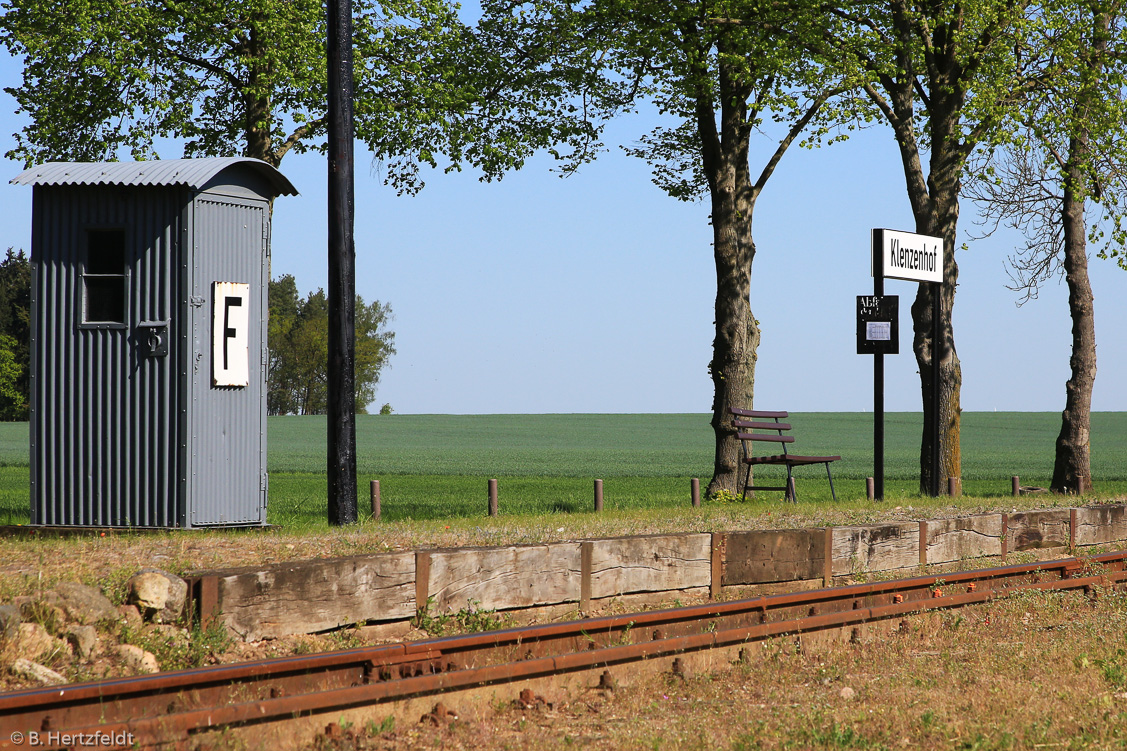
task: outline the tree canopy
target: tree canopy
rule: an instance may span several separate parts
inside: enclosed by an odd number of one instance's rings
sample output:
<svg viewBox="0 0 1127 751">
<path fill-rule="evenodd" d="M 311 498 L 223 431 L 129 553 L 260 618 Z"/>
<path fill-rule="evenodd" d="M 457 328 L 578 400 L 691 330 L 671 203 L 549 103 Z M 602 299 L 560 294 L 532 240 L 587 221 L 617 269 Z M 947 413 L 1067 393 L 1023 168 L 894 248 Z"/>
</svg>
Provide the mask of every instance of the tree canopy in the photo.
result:
<svg viewBox="0 0 1127 751">
<path fill-rule="evenodd" d="M 267 410 L 270 415 L 300 414 L 325 414 L 327 410 L 328 356 L 328 311 L 326 295 L 320 288 L 301 299 L 293 275 L 285 275 L 269 283 L 269 368 L 267 378 Z M 356 413 L 364 414 L 374 399 L 381 372 L 395 352 L 394 333 L 387 328 L 391 315 L 390 306 L 377 301 L 367 304 L 357 295 L 356 306 Z"/>
<path fill-rule="evenodd" d="M 101 161 L 127 154 L 136 159 L 157 158 L 169 149 L 182 149 L 184 157 L 241 154 L 279 165 L 288 152 L 325 148 L 327 86 L 325 68 L 326 18 L 320 0 L 236 0 L 195 2 L 92 0 L 63 4 L 42 0 L 7 0 L 0 22 L 0 39 L 11 54 L 24 57 L 22 84 L 7 89 L 29 120 L 6 156 L 27 164 L 52 160 Z M 583 158 L 598 136 L 587 115 L 570 104 L 569 91 L 542 74 L 540 66 L 555 44 L 549 36 L 510 38 L 504 24 L 469 26 L 459 19 L 456 6 L 444 0 L 353 0 L 356 134 L 384 167 L 386 179 L 403 192 L 421 189 L 420 164 L 459 170 L 468 165 L 480 169 L 484 179 L 495 179 L 539 149 L 551 147 L 561 159 Z"/>
<path fill-rule="evenodd" d="M 0 421 L 20 421 L 28 419 L 28 407 L 30 395 L 30 308 L 31 274 L 30 262 L 23 251 L 15 251 L 10 247 L 0 265 Z"/>
</svg>

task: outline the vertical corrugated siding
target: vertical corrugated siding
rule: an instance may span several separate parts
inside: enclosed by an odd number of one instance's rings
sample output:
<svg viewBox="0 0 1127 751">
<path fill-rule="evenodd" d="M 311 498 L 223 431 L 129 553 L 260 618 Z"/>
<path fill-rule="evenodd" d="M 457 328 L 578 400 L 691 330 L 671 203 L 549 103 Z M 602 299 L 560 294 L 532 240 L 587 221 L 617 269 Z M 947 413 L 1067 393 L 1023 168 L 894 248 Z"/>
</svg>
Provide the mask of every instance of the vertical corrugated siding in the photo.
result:
<svg viewBox="0 0 1127 751">
<path fill-rule="evenodd" d="M 181 394 L 175 383 L 185 355 L 183 321 L 176 302 L 181 299 L 177 259 L 180 210 L 187 198 L 184 189 L 37 187 L 33 211 L 33 319 L 32 522 L 36 524 L 127 526 L 177 526 L 184 501 L 178 488 L 178 450 L 183 424 L 179 419 Z M 125 327 L 82 325 L 82 266 L 87 228 L 124 228 L 126 235 L 127 310 Z M 139 323 L 170 320 L 168 356 L 144 358 L 138 350 Z"/>
<path fill-rule="evenodd" d="M 206 192 L 197 197 L 193 204 L 192 295 L 204 299 L 204 305 L 192 306 L 192 340 L 198 368 L 193 368 L 191 412 L 189 526 L 265 523 L 265 495 L 262 488 L 262 473 L 265 469 L 265 379 L 261 353 L 265 334 L 264 283 L 266 202 L 245 200 Z M 212 385 L 212 321 L 214 281 L 251 284 L 248 342 L 250 371 L 248 387 L 216 387 Z"/>
</svg>

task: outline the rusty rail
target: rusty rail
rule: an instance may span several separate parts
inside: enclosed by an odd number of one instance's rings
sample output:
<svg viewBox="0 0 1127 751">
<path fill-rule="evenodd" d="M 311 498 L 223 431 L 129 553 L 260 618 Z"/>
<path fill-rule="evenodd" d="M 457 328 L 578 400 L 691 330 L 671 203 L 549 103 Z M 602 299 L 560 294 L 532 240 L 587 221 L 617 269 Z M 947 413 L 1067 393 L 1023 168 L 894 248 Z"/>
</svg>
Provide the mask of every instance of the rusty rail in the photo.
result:
<svg viewBox="0 0 1127 751">
<path fill-rule="evenodd" d="M 97 733 L 101 746 L 184 744 L 196 731 L 268 722 L 427 695 L 615 665 L 762 640 L 775 636 L 847 627 L 939 608 L 951 608 L 984 602 L 1022 589 L 1091 589 L 1127 582 L 1127 551 L 1094 556 L 848 586 L 705 605 L 302 656 L 282 658 L 0 694 L 0 750 L 20 748 L 33 733 L 39 749 L 67 747 L 67 736 Z"/>
</svg>

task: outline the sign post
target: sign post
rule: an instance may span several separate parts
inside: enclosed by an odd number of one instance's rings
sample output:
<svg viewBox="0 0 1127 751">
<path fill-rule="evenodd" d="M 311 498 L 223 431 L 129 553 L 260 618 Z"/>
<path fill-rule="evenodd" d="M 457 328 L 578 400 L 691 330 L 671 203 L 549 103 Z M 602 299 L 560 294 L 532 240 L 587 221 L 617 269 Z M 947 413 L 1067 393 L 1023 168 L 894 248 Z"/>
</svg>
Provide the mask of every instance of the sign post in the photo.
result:
<svg viewBox="0 0 1127 751">
<path fill-rule="evenodd" d="M 884 354 L 898 354 L 898 296 L 884 296 L 884 278 L 939 284 L 943 282 L 944 246 L 942 238 L 886 229 L 872 229 L 871 256 L 874 291 L 873 296 L 858 296 L 858 354 L 874 354 L 874 499 L 883 500 L 884 485 Z M 931 417 L 933 430 L 932 475 L 931 496 L 939 496 L 939 365 L 942 354 L 939 296 L 934 294 L 932 372 L 934 388 L 931 403 L 926 405 Z"/>
</svg>

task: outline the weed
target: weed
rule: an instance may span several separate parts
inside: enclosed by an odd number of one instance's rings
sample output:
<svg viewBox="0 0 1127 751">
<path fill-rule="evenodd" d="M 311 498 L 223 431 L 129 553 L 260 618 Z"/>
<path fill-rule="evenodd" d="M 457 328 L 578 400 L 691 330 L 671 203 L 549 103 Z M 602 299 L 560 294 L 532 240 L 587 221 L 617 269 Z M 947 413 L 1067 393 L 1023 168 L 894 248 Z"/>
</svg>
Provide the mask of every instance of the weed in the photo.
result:
<svg viewBox="0 0 1127 751">
<path fill-rule="evenodd" d="M 153 654 L 163 670 L 172 670 L 199 667 L 210 663 L 214 657 L 228 650 L 233 642 L 224 625 L 215 618 L 207 627 L 200 627 L 197 623 L 188 631 L 174 629 L 138 628 L 123 623 L 119 635 L 121 643 L 135 645 Z"/>
<path fill-rule="evenodd" d="M 335 630 L 326 635 L 334 650 L 343 650 L 356 648 L 364 645 L 359 630 L 359 624 L 353 624 L 351 626 Z"/>
<path fill-rule="evenodd" d="M 434 598 L 429 597 L 425 606 L 419 610 L 411 622 L 414 627 L 433 635 L 440 636 L 450 633 L 476 633 L 504 629 L 510 622 L 509 618 L 497 614 L 496 610 L 488 609 L 479 609 L 480 601 L 470 600 L 467 607 L 453 613 L 445 613 L 433 614 Z"/>
<path fill-rule="evenodd" d="M 35 599 L 21 608 L 21 616 L 25 621 L 38 624 L 43 627 L 45 631 L 54 636 L 59 636 L 65 624 L 60 609 L 42 600 Z"/>
<path fill-rule="evenodd" d="M 366 730 L 369 736 L 377 736 L 393 732 L 395 725 L 395 716 L 389 715 L 384 720 L 377 724 L 374 720 L 369 720 L 366 726 Z"/>
</svg>

